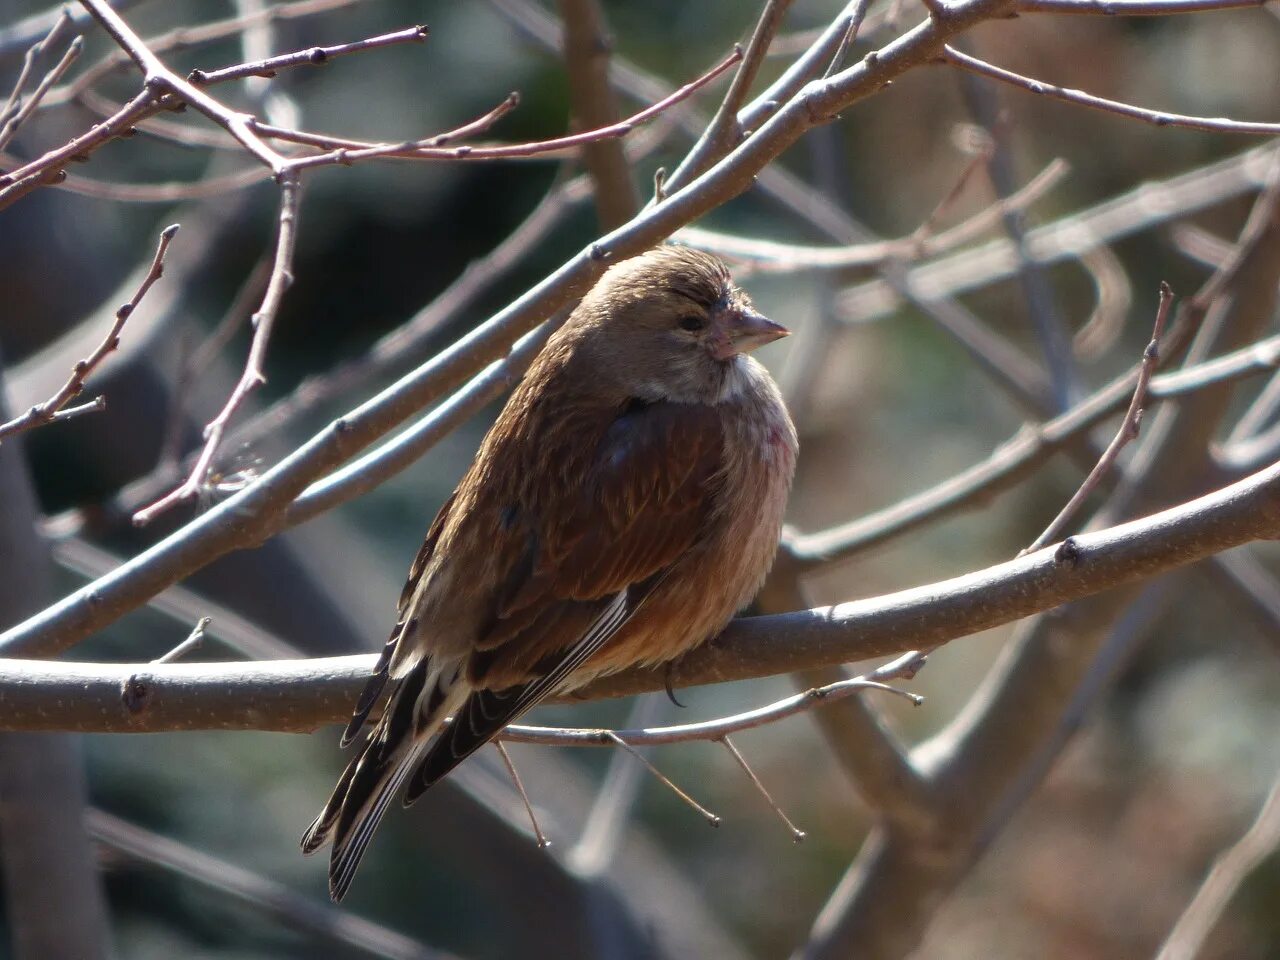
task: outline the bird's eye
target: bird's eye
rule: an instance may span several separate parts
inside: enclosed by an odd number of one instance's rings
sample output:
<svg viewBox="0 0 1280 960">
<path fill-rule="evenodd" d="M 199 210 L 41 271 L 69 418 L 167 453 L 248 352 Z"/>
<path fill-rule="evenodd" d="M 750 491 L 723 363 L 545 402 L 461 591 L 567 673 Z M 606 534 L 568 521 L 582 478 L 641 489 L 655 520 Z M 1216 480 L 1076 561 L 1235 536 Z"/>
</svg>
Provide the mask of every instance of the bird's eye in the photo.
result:
<svg viewBox="0 0 1280 960">
<path fill-rule="evenodd" d="M 705 318 L 697 315 L 687 315 L 678 320 L 678 326 L 682 329 L 689 332 L 698 332 L 705 328 L 707 322 Z"/>
</svg>

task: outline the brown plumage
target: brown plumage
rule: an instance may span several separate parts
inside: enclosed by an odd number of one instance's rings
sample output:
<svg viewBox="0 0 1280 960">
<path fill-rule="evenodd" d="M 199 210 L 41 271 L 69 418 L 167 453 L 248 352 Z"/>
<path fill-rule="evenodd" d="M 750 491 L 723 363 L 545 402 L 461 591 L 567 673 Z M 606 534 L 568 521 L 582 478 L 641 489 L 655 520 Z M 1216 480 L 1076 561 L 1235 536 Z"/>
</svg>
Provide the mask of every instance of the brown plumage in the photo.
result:
<svg viewBox="0 0 1280 960">
<path fill-rule="evenodd" d="M 332 838 L 330 893 L 341 900 L 388 801 L 405 786 L 405 806 L 538 701 L 626 667 L 669 661 L 714 635 L 756 592 L 772 561 L 798 449 L 794 429 L 770 375 L 747 352 L 788 332 L 755 312 L 717 257 L 668 245 L 610 268 L 548 343 L 486 437 L 470 469 L 434 520 L 400 597 L 398 621 L 344 735 L 344 745 L 357 737 L 375 706 L 383 711 L 301 844 L 308 854 Z"/>
</svg>

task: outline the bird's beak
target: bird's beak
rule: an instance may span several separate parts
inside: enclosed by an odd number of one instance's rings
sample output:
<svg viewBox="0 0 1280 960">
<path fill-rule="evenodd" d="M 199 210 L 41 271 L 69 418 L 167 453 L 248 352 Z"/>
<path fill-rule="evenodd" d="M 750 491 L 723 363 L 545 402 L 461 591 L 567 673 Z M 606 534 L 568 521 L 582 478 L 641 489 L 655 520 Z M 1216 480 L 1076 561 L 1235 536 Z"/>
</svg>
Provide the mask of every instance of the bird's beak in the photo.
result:
<svg viewBox="0 0 1280 960">
<path fill-rule="evenodd" d="M 718 328 L 710 343 L 713 356 L 719 360 L 726 360 L 735 355 L 748 353 L 766 344 L 791 334 L 789 329 L 748 308 L 731 308 L 724 313 Z"/>
</svg>

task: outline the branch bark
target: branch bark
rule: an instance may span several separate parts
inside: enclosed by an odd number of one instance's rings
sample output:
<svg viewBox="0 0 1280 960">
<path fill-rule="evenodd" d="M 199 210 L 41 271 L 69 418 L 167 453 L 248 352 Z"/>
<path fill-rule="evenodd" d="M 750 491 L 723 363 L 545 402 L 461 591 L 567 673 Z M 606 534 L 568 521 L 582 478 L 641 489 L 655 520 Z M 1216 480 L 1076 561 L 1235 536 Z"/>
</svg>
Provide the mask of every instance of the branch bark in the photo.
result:
<svg viewBox="0 0 1280 960">
<path fill-rule="evenodd" d="M 1068 539 L 1063 544 L 950 580 L 881 597 L 786 614 L 736 620 L 717 638 L 674 664 L 669 677 L 679 687 L 774 675 L 931 647 L 1115 587 L 1136 583 L 1256 539 L 1280 537 L 1280 463 L 1228 487 L 1152 516 Z M 210 729 L 256 729 L 300 732 L 345 719 L 372 666 L 372 655 L 250 663 L 133 665 L 0 660 L 0 730 L 74 730 L 110 732 Z M 607 698 L 663 689 L 667 678 L 663 669 L 631 670 L 596 682 L 568 701 Z"/>
</svg>

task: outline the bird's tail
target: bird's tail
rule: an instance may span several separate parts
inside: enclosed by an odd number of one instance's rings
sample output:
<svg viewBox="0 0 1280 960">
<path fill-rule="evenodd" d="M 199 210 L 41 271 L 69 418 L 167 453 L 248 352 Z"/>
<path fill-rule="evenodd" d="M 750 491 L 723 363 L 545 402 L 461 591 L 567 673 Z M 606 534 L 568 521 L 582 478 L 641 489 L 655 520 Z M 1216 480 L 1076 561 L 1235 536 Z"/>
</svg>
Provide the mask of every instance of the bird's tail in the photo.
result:
<svg viewBox="0 0 1280 960">
<path fill-rule="evenodd" d="M 332 838 L 329 874 L 330 897 L 337 903 L 346 894 L 363 854 L 389 804 L 411 773 L 448 716 L 471 692 L 455 667 L 432 669 L 426 660 L 398 683 L 389 700 L 386 713 L 347 766 L 326 805 L 301 838 L 302 852 L 310 855 Z"/>
</svg>

